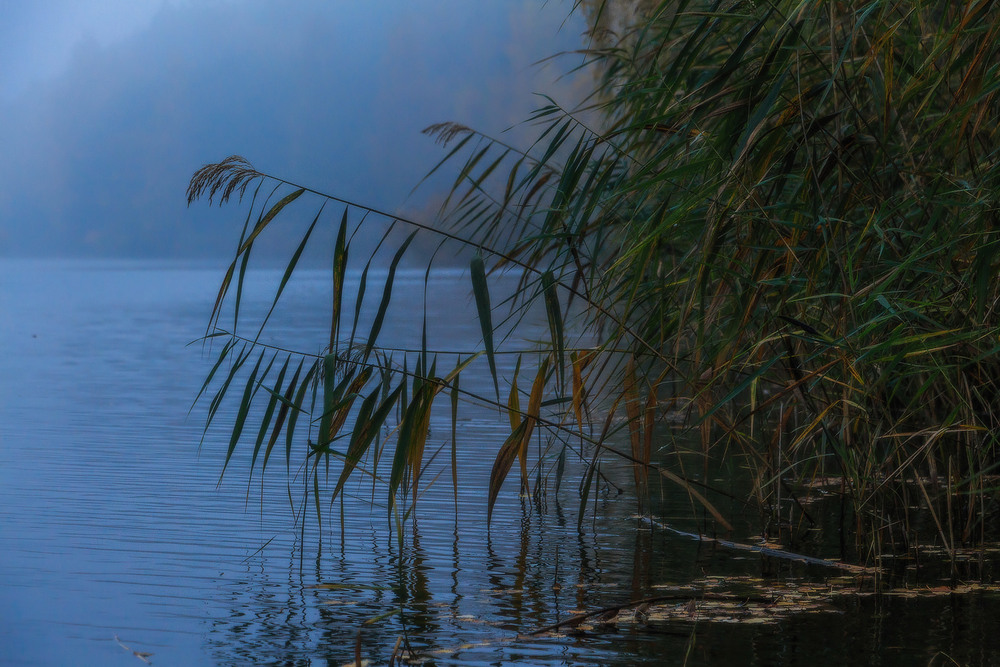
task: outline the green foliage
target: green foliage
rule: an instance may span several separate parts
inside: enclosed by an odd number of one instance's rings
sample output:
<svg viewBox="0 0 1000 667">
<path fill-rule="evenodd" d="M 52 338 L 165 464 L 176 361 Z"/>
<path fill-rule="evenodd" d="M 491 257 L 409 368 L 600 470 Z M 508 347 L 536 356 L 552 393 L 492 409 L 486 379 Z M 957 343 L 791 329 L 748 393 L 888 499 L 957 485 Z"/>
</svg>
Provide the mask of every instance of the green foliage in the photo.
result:
<svg viewBox="0 0 1000 667">
<path fill-rule="evenodd" d="M 836 476 L 847 508 L 841 528 L 863 547 L 906 546 L 919 536 L 908 509 L 922 504 L 935 538 L 949 548 L 986 539 L 995 501 L 1000 420 L 998 286 L 1000 207 L 1000 17 L 990 2 L 873 2 L 861 6 L 840 2 L 664 2 L 618 40 L 597 40 L 587 54 L 597 74 L 588 106 L 567 110 L 550 100 L 532 116 L 540 138 L 524 151 L 450 122 L 427 129 L 451 150 L 436 170 L 453 165 L 457 176 L 444 213 L 448 227 L 437 228 L 287 183 L 233 158 L 195 173 L 188 198 L 243 193 L 256 181 L 252 210 L 260 210 L 222 284 L 212 323 L 240 264 L 239 285 L 254 240 L 298 198 L 345 204 L 341 240 L 351 208 L 476 248 L 470 274 L 495 392 L 493 403 L 511 414 L 511 435 L 499 445 L 489 489 L 489 512 L 516 457 L 527 489 L 527 443 L 536 425 L 545 429 L 562 477 L 569 438 L 580 442 L 582 517 L 600 459 L 611 455 L 631 463 L 640 497 L 648 488 L 648 470 L 681 487 L 725 529 L 728 522 L 680 469 L 679 444 L 654 435 L 658 423 L 679 421 L 698 436 L 706 456 L 738 458 L 754 477 L 753 498 L 769 526 L 788 483 Z M 459 370 L 439 379 L 424 354 L 414 373 L 398 366 L 376 341 L 392 287 L 391 270 L 372 331 L 357 347 L 339 340 L 341 312 L 335 304 L 329 347 L 293 392 L 299 373 L 283 388 L 288 359 L 272 381 L 273 351 L 229 333 L 206 387 L 228 359 L 231 369 L 209 410 L 213 417 L 237 370 L 255 355 L 228 453 L 232 454 L 258 385 L 268 401 L 254 454 L 276 413 L 268 453 L 284 421 L 290 443 L 305 384 L 325 388 L 317 454 L 345 459 L 335 495 L 365 455 L 394 404 L 401 414 L 389 484 L 390 507 L 406 488 L 416 501 L 428 416 L 434 396 L 446 387 L 457 398 Z M 509 305 L 514 320 L 537 302 L 547 314 L 552 340 L 540 344 L 528 408 L 522 412 L 516 385 L 501 405 L 488 274 L 501 269 L 520 271 L 520 292 Z M 329 447 L 350 415 L 358 420 L 346 455 Z M 597 436 L 583 425 L 592 407 L 604 409 L 606 425 Z M 350 242 L 337 245 L 334 274 L 347 266 Z M 611 446 L 619 427 L 627 432 L 631 454 Z M 597 339 L 594 346 L 574 347 L 575 333 Z M 263 185 L 276 186 L 262 206 L 254 206 Z M 353 399 L 368 387 L 360 412 L 351 413 Z M 398 247 L 392 269 L 404 253 L 412 235 Z"/>
</svg>

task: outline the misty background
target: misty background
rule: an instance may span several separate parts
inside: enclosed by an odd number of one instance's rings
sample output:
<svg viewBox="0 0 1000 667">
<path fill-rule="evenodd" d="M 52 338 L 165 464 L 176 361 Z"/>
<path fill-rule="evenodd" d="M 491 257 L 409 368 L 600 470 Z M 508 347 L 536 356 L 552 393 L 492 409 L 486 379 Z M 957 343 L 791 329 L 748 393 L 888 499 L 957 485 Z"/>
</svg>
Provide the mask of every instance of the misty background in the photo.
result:
<svg viewBox="0 0 1000 667">
<path fill-rule="evenodd" d="M 581 59 L 571 55 L 537 64 L 550 56 L 582 47 L 585 27 L 569 3 L 532 0 L 403 2 L 395 1 L 306 0 L 284 3 L 255 0 L 154 1 L 114 0 L 16 2 L 0 0 L 4 20 L 0 24 L 0 147 L 0 257 L 214 258 L 231 255 L 247 209 L 231 204 L 221 209 L 200 201 L 187 208 L 184 191 L 193 172 L 202 165 L 240 153 L 262 171 L 345 198 L 392 211 L 430 215 L 436 199 L 433 187 L 408 197 L 411 189 L 446 152 L 420 130 L 435 122 L 456 121 L 495 135 L 522 122 L 543 101 L 534 95 L 542 92 L 570 105 L 583 78 L 564 77 Z M 529 129 L 514 128 L 515 142 L 523 144 Z M 315 206 L 298 215 L 312 218 Z"/>
</svg>

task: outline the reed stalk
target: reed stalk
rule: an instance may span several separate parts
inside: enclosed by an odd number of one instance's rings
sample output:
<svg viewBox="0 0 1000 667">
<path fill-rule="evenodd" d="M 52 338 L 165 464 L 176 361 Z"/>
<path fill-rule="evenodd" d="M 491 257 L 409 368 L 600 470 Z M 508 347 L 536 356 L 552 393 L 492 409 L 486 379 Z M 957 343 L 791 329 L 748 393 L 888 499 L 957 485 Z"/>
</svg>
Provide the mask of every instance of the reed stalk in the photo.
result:
<svg viewBox="0 0 1000 667">
<path fill-rule="evenodd" d="M 691 493 L 695 480 L 673 458 L 690 432 L 708 459 L 737 458 L 756 480 L 750 499 L 776 531 L 789 514 L 799 516 L 817 480 L 835 477 L 844 501 L 845 556 L 860 561 L 930 538 L 953 550 L 996 537 L 1000 353 L 999 284 L 995 279 L 1000 262 L 1000 14 L 992 2 L 672 2 L 653 7 L 625 33 L 593 40 L 584 54 L 597 74 L 585 105 L 568 109 L 550 100 L 531 116 L 539 140 L 521 149 L 450 122 L 426 130 L 450 151 L 435 170 L 451 168 L 457 176 L 439 225 L 405 218 L 289 183 L 234 157 L 196 172 L 187 195 L 251 198 L 238 251 L 220 289 L 209 335 L 227 339 L 205 387 L 217 386 L 210 420 L 242 369 L 250 366 L 228 455 L 233 455 L 253 400 L 271 402 L 253 449 L 268 454 L 284 431 L 289 465 L 296 415 L 307 412 L 321 427 L 308 435 L 311 456 L 341 458 L 345 476 L 369 460 L 368 475 L 380 476 L 370 458 L 395 441 L 388 487 L 390 508 L 404 489 L 416 501 L 427 417 L 439 391 L 460 395 L 458 378 L 472 363 L 488 365 L 495 395 L 476 397 L 510 413 L 511 434 L 499 448 L 488 490 L 490 510 L 516 457 L 528 487 L 528 442 L 537 428 L 548 445 L 531 466 L 550 465 L 569 444 L 580 462 L 582 513 L 605 456 L 622 457 L 632 468 L 638 497 L 647 494 L 650 471 Z M 445 363 L 424 347 L 408 352 L 414 371 L 378 345 L 379 326 L 389 304 L 393 273 L 412 236 L 397 247 L 368 338 L 344 340 L 346 314 L 335 309 L 329 345 L 323 358 L 281 353 L 217 328 L 220 306 L 240 285 L 256 238 L 304 201 L 343 206 L 340 238 L 351 239 L 350 215 L 439 237 L 474 249 L 471 284 L 483 333 L 481 345 Z M 495 322 L 519 318 L 532 307 L 545 309 L 551 336 L 534 350 L 516 350 L 537 362 L 529 396 L 515 386 L 505 402 L 494 358 L 503 351 Z M 520 273 L 520 289 L 501 318 L 490 296 L 489 275 L 502 269 Z M 709 496 L 694 492 L 691 507 L 728 526 Z M 356 260 L 346 240 L 332 258 L 335 277 Z M 374 437 L 398 413 L 389 439 Z M 274 299 L 297 265 L 299 246 Z M 618 436 L 630 443 L 630 455 L 613 444 Z M 914 522 L 914 504 L 932 521 Z M 332 446 L 349 438 L 346 453 Z M 321 414 L 307 408 L 314 395 Z M 605 428 L 583 428 L 593 418 Z"/>
</svg>

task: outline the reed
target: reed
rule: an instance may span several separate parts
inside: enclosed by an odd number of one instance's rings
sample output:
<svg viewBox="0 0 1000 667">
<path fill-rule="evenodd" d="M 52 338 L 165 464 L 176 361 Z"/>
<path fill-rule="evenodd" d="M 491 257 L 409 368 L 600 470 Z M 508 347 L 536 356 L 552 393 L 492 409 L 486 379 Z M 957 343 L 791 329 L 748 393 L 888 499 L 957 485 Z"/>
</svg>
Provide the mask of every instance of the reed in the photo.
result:
<svg viewBox="0 0 1000 667">
<path fill-rule="evenodd" d="M 537 142 L 521 149 L 450 122 L 426 130 L 450 150 L 435 170 L 452 169 L 457 178 L 439 225 L 408 219 L 289 183 L 234 157 L 196 172 L 187 197 L 240 196 L 251 200 L 239 247 L 218 295 L 209 335 L 225 338 L 221 354 L 202 391 L 215 386 L 210 421 L 243 368 L 250 366 L 228 452 L 233 456 L 254 400 L 267 402 L 252 453 L 265 463 L 283 432 L 289 466 L 299 413 L 320 424 L 308 434 L 314 480 L 328 456 L 344 461 L 334 497 L 365 459 L 376 477 L 376 450 L 395 445 L 387 487 L 390 512 L 403 492 L 416 501 L 431 404 L 442 390 L 462 396 L 457 379 L 472 363 L 488 365 L 496 392 L 481 398 L 510 413 L 511 435 L 499 449 L 488 489 L 490 510 L 516 458 L 526 491 L 530 481 L 528 443 L 539 428 L 548 446 L 531 466 L 563 464 L 567 444 L 581 460 L 581 519 L 602 458 L 618 456 L 633 466 L 637 496 L 644 498 L 650 473 L 681 486 L 725 530 L 729 523 L 680 466 L 681 432 L 656 425 L 680 419 L 708 457 L 738 459 L 755 481 L 752 495 L 766 529 L 775 534 L 790 513 L 804 521 L 804 503 L 819 479 L 836 478 L 846 557 L 860 561 L 930 539 L 950 550 L 994 538 L 1000 362 L 998 195 L 1000 191 L 1000 15 L 992 2 L 674 2 L 654 6 L 625 34 L 594 41 L 585 54 L 598 73 L 587 104 L 569 110 L 550 100 L 528 120 L 539 128 Z M 351 253 L 350 213 L 472 247 L 471 283 L 483 332 L 481 347 L 445 361 L 423 348 L 409 352 L 413 371 L 377 343 L 395 272 L 412 236 L 397 247 L 368 336 L 348 335 L 337 292 L 327 354 L 317 357 L 277 352 L 219 326 L 218 313 L 235 285 L 237 307 L 251 247 L 265 230 L 301 200 L 344 207 L 332 273 L 342 276 Z M 489 276 L 500 269 L 519 272 L 521 288 L 505 316 L 514 320 L 533 306 L 546 310 L 551 336 L 526 358 L 538 359 L 528 395 L 514 385 L 502 401 Z M 276 302 L 310 236 L 307 232 L 284 274 Z M 377 435 L 395 410 L 400 415 L 390 440 Z M 631 445 L 628 453 L 610 444 L 619 431 Z M 307 409 L 314 395 L 322 410 Z"/>
</svg>

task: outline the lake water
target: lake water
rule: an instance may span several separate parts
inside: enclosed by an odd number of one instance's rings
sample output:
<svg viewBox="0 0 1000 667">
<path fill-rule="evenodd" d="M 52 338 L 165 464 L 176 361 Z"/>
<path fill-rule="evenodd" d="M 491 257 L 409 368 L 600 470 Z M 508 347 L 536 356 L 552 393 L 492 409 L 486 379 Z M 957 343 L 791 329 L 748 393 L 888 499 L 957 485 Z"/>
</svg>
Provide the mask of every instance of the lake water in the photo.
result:
<svg viewBox="0 0 1000 667">
<path fill-rule="evenodd" d="M 531 637 L 525 634 L 577 613 L 655 594 L 663 587 L 713 575 L 761 575 L 821 582 L 831 573 L 707 547 L 664 533 L 635 530 L 631 497 L 602 488 L 579 532 L 577 483 L 571 478 L 540 507 L 517 498 L 516 483 L 505 486 L 487 534 L 485 490 L 494 455 L 510 428 L 495 412 L 468 405 L 460 414 L 458 511 L 447 472 L 448 448 L 427 468 L 427 491 L 400 547 L 383 510 L 384 487 L 353 483 L 344 506 L 325 504 L 322 530 L 311 511 L 302 512 L 302 476 L 277 464 L 247 486 L 248 452 L 243 446 L 219 484 L 231 415 L 201 443 L 204 407 L 188 410 L 214 360 L 211 348 L 187 344 L 203 335 L 221 268 L 122 262 L 4 261 L 0 266 L 0 665 L 142 665 L 123 645 L 145 653 L 154 665 L 341 665 L 352 661 L 358 636 L 362 658 L 384 665 L 401 635 L 416 653 L 439 664 L 945 664 L 944 655 L 964 664 L 997 664 L 1000 654 L 1000 604 L 988 595 L 922 600 L 857 598 L 832 611 L 761 626 L 684 623 L 647 628 L 597 628 L 573 634 Z M 290 288 L 274 336 L 316 352 L 328 325 L 328 276 L 306 272 Z M 441 313 L 431 337 L 445 347 L 469 348 L 479 337 L 466 276 L 446 271 L 428 285 L 432 310 Z M 278 273 L 261 271 L 250 275 L 250 310 L 263 309 Z M 386 343 L 412 341 L 420 319 L 401 314 L 387 322 Z M 405 276 L 394 302 L 418 304 L 423 294 L 423 272 Z M 451 441 L 447 418 L 434 421 L 428 451 Z M 656 510 L 668 520 L 687 505 L 667 496 Z M 526 336 L 543 335 L 541 325 L 529 323 Z M 609 477 L 625 483 L 629 475 L 608 468 Z M 467 383 L 491 390 L 488 376 Z M 502 357 L 501 372 L 510 373 L 513 357 Z"/>
</svg>

